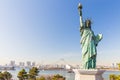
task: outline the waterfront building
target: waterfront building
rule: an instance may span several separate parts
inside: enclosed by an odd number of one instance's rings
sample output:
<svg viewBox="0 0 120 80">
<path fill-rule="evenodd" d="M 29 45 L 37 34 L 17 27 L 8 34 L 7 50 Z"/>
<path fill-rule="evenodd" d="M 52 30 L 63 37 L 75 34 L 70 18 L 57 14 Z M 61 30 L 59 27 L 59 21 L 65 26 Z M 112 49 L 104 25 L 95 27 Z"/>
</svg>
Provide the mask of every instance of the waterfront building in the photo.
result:
<svg viewBox="0 0 120 80">
<path fill-rule="evenodd" d="M 35 67 L 36 63 L 34 62 L 32 62 L 32 67 Z"/>
<path fill-rule="evenodd" d="M 31 67 L 31 61 L 27 61 L 26 63 L 26 67 Z"/>
<path fill-rule="evenodd" d="M 25 63 L 23 62 L 19 62 L 19 67 L 24 67 L 25 65 Z"/>
<path fill-rule="evenodd" d="M 15 65 L 15 61 L 13 60 L 11 61 L 10 62 L 10 66 L 14 67 Z"/>
<path fill-rule="evenodd" d="M 65 64 L 65 69 L 71 69 L 71 66 L 67 64 L 66 66 Z"/>
</svg>

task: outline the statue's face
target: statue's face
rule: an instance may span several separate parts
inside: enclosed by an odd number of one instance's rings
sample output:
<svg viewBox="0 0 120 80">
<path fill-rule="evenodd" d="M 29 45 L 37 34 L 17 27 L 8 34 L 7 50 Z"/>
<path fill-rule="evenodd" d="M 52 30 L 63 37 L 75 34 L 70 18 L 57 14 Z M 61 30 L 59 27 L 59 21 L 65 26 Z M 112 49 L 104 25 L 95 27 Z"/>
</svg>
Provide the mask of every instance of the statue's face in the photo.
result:
<svg viewBox="0 0 120 80">
<path fill-rule="evenodd" d="M 89 27 L 87 28 L 91 27 L 91 21 L 90 20 L 86 20 L 85 25 L 86 23 L 86 27 Z"/>
</svg>

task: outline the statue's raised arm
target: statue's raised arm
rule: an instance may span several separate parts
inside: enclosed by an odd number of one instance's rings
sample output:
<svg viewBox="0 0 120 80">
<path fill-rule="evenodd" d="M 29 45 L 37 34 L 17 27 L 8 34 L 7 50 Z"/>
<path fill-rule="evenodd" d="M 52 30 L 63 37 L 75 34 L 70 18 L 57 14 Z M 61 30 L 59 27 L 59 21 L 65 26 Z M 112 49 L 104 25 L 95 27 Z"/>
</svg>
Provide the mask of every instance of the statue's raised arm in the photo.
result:
<svg viewBox="0 0 120 80">
<path fill-rule="evenodd" d="M 79 3 L 78 7 L 80 18 L 80 31 L 82 34 L 82 29 L 84 28 L 84 24 L 82 16 L 82 4 Z"/>
</svg>

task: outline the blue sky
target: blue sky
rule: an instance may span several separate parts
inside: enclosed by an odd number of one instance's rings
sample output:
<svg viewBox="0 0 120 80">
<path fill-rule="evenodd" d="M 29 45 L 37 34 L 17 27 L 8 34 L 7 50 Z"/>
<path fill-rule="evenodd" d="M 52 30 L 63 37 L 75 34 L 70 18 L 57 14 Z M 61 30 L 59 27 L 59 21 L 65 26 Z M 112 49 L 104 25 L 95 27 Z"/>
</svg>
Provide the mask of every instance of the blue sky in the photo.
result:
<svg viewBox="0 0 120 80">
<path fill-rule="evenodd" d="M 81 55 L 80 42 L 79 21 L 79 16 L 77 8 L 79 2 L 83 3 L 83 19 L 90 18 L 92 19 L 92 28 L 95 34 L 102 33 L 103 35 L 103 39 L 99 44 L 97 48 L 98 49 L 97 64 L 105 64 L 109 65 L 120 61 L 120 36 L 119 38 L 120 30 L 120 7 L 119 5 L 120 1 L 118 0 L 112 1 L 114 0 L 70 0 L 68 1 L 62 0 L 13 0 L 1 0 L 0 3 L 0 56 L 0 62 L 1 64 L 5 64 L 9 63 L 10 60 L 15 60 L 16 62 L 17 63 L 21 61 L 35 61 L 40 64 L 42 63 L 45 64 L 52 64 L 61 59 L 64 59 L 67 63 L 72 64 L 80 64 L 81 62 Z"/>
</svg>

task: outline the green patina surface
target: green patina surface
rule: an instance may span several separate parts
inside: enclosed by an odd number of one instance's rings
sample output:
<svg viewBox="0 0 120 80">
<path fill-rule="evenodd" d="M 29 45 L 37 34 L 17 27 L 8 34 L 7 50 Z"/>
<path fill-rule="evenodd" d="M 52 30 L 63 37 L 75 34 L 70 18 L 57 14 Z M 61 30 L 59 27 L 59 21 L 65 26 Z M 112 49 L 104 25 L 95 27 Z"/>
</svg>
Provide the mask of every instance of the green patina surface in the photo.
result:
<svg viewBox="0 0 120 80">
<path fill-rule="evenodd" d="M 81 42 L 82 52 L 82 68 L 85 69 L 95 69 L 96 67 L 96 61 L 97 51 L 96 46 L 97 48 L 98 43 L 102 38 L 102 34 L 97 34 L 99 35 L 95 36 L 94 33 L 91 28 L 91 21 L 89 19 L 84 22 L 82 19 L 82 9 L 79 9 L 80 17 L 80 25 L 81 39 L 80 44 Z"/>
</svg>

